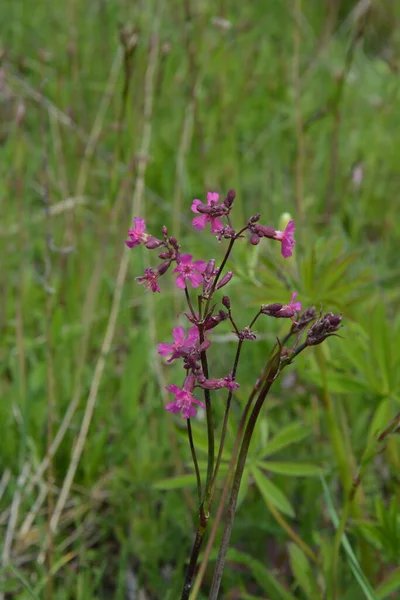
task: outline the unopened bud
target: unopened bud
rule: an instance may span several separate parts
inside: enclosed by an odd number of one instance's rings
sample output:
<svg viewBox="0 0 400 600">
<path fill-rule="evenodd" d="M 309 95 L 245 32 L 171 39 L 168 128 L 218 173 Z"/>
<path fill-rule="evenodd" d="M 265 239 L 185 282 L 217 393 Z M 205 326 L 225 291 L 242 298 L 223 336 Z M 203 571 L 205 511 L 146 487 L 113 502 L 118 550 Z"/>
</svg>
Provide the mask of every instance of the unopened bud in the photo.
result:
<svg viewBox="0 0 400 600">
<path fill-rule="evenodd" d="M 166 261 L 162 263 L 157 267 L 157 272 L 158 272 L 160 276 L 166 273 L 166 272 L 169 268 L 171 264 L 171 261 Z"/>
<path fill-rule="evenodd" d="M 223 296 L 222 301 L 222 303 L 229 311 L 231 306 L 230 298 L 227 296 Z"/>
<path fill-rule="evenodd" d="M 158 248 L 164 244 L 164 242 L 155 238 L 151 236 L 150 235 L 147 239 L 147 240 L 145 243 L 146 248 L 150 249 L 154 249 Z"/>
<path fill-rule="evenodd" d="M 253 245 L 258 245 L 260 241 L 260 237 L 255 233 L 252 233 L 250 240 L 250 243 Z"/>
<path fill-rule="evenodd" d="M 224 201 L 225 206 L 229 208 L 231 207 L 235 199 L 236 195 L 236 194 L 235 190 L 231 189 L 228 192 L 226 197 Z"/>
<path fill-rule="evenodd" d="M 332 313 L 327 313 L 312 325 L 309 330 L 307 334 L 306 344 L 309 346 L 316 345 L 320 344 L 328 337 L 335 335 L 336 331 L 340 330 L 342 315 L 335 315 Z"/>
<path fill-rule="evenodd" d="M 212 277 L 215 273 L 215 261 L 214 259 L 210 259 L 207 264 L 206 268 L 204 272 L 204 278 L 208 279 Z"/>
<path fill-rule="evenodd" d="M 218 290 L 220 289 L 229 283 L 233 276 L 233 272 L 232 271 L 228 271 L 222 278 L 218 284 L 216 289 Z"/>
</svg>

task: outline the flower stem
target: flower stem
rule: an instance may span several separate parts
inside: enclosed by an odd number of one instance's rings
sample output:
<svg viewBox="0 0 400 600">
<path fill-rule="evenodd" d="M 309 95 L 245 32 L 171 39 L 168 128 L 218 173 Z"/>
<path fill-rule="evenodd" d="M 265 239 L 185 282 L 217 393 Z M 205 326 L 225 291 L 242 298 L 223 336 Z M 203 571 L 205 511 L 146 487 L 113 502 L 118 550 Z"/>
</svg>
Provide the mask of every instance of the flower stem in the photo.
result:
<svg viewBox="0 0 400 600">
<path fill-rule="evenodd" d="M 189 443 L 191 451 L 194 466 L 196 475 L 197 487 L 199 502 L 201 505 L 202 495 L 202 490 L 200 473 L 195 448 L 193 440 L 193 436 L 190 419 L 186 419 Z"/>
<path fill-rule="evenodd" d="M 217 458 L 213 476 L 211 486 L 213 490 L 218 473 L 223 452 L 227 428 L 228 419 L 233 392 L 229 390 L 226 406 L 223 423 L 221 431 L 221 436 Z M 235 379 L 240 356 L 241 350 L 243 345 L 243 341 L 241 338 L 238 343 L 234 364 L 232 371 L 232 379 Z M 210 502 L 211 504 L 212 497 L 210 497 Z"/>
<path fill-rule="evenodd" d="M 243 438 L 239 454 L 231 492 L 225 526 L 215 569 L 209 597 L 209 600 L 217 600 L 228 548 L 235 515 L 239 490 L 252 435 L 260 412 L 266 397 L 273 383 L 279 372 L 280 362 L 280 349 L 272 358 L 265 382 L 260 392 L 248 421 Z"/>
<path fill-rule="evenodd" d="M 207 528 L 208 516 L 204 512 L 202 504 L 200 507 L 199 523 L 191 553 L 181 597 L 181 600 L 188 600 L 190 593 L 194 576 L 195 570 L 200 552 L 204 536 Z"/>
</svg>

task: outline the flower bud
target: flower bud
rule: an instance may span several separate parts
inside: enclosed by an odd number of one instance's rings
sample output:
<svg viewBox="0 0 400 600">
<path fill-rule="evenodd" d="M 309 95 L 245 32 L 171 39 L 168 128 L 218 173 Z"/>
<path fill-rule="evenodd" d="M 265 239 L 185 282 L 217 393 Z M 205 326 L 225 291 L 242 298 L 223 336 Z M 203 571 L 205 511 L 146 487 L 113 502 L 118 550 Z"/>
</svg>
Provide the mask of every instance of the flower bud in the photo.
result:
<svg viewBox="0 0 400 600">
<path fill-rule="evenodd" d="M 235 190 L 231 189 L 228 192 L 226 197 L 224 201 L 225 206 L 229 208 L 231 207 L 235 199 L 236 195 L 236 194 Z"/>
<path fill-rule="evenodd" d="M 157 272 L 158 272 L 160 276 L 166 273 L 166 272 L 169 268 L 172 262 L 167 260 L 159 265 L 157 268 Z"/>
<path fill-rule="evenodd" d="M 218 290 L 220 289 L 229 283 L 233 276 L 233 272 L 232 271 L 228 271 L 222 278 L 218 284 L 217 285 L 216 289 Z"/>
<path fill-rule="evenodd" d="M 149 236 L 146 241 L 145 244 L 146 248 L 150 249 L 154 249 L 158 248 L 164 244 L 164 242 L 155 238 L 151 236 Z"/>
<path fill-rule="evenodd" d="M 230 300 L 228 296 L 223 296 L 222 300 L 222 304 L 229 310 L 230 310 L 231 304 Z"/>
<path fill-rule="evenodd" d="M 321 343 L 328 337 L 335 335 L 335 332 L 339 330 L 341 326 L 342 315 L 335 315 L 332 313 L 327 313 L 312 325 L 308 331 L 306 341 L 307 346 L 317 345 Z"/>
</svg>

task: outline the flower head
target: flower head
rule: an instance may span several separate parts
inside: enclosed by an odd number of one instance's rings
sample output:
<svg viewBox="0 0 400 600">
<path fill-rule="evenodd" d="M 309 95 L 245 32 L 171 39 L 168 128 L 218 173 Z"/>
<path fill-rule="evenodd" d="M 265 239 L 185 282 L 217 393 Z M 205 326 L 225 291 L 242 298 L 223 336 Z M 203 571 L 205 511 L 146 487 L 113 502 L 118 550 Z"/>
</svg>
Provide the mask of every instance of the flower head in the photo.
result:
<svg viewBox="0 0 400 600">
<path fill-rule="evenodd" d="M 287 258 L 292 256 L 295 243 L 294 234 L 296 228 L 295 225 L 294 220 L 290 220 L 287 225 L 283 232 L 276 230 L 275 234 L 274 239 L 281 241 L 281 252 L 283 257 Z"/>
<path fill-rule="evenodd" d="M 151 290 L 153 292 L 162 292 L 157 280 L 160 274 L 157 270 L 154 270 L 150 268 L 147 268 L 144 275 L 136 278 L 139 285 L 143 285 L 147 291 Z"/>
<path fill-rule="evenodd" d="M 198 328 L 195 326 L 190 328 L 186 340 L 185 337 L 185 329 L 181 326 L 173 329 L 172 335 L 174 340 L 173 344 L 162 343 L 158 344 L 158 353 L 162 356 L 172 355 L 170 359 L 166 362 L 170 362 L 178 358 L 181 358 L 183 353 L 193 347 L 199 338 Z"/>
<path fill-rule="evenodd" d="M 126 240 L 125 243 L 129 248 L 133 248 L 136 246 L 146 242 L 149 236 L 149 235 L 145 233 L 145 219 L 134 217 L 135 227 L 128 230 L 128 235 L 130 239 Z"/>
<path fill-rule="evenodd" d="M 195 288 L 201 285 L 203 278 L 203 274 L 207 265 L 205 261 L 201 260 L 195 261 L 192 262 L 192 255 L 188 254 L 184 254 L 179 257 L 177 266 L 173 272 L 179 273 L 179 274 L 176 280 L 176 285 L 181 289 L 185 289 L 186 285 L 186 280 L 189 280 L 190 284 Z"/>
<path fill-rule="evenodd" d="M 206 205 L 198 199 L 193 200 L 191 210 L 195 213 L 199 214 L 200 216 L 194 218 L 192 223 L 196 230 L 202 230 L 206 227 L 207 223 L 211 223 L 211 233 L 216 233 L 223 229 L 223 224 L 218 217 L 225 213 L 226 209 L 224 205 L 218 205 L 219 194 L 215 192 L 207 192 L 207 205 Z"/>
<path fill-rule="evenodd" d="M 194 376 L 191 374 L 187 376 L 182 389 L 173 384 L 165 388 L 176 396 L 173 402 L 166 404 L 166 410 L 176 414 L 181 412 L 183 418 L 187 419 L 196 416 L 197 412 L 196 404 L 204 408 L 206 404 L 194 398 L 192 393 L 194 386 L 195 380 Z"/>
</svg>

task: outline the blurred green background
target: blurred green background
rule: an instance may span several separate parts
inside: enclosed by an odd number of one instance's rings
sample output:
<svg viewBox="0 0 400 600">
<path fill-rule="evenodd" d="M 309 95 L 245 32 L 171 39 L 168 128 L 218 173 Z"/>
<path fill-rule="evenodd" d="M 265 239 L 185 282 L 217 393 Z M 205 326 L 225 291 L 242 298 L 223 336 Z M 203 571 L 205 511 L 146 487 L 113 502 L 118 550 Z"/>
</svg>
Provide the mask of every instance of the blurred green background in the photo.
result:
<svg viewBox="0 0 400 600">
<path fill-rule="evenodd" d="M 400 597 L 400 443 L 394 434 L 377 450 L 373 442 L 400 410 L 399 280 L 400 88 L 400 4 L 386 0 L 272 0 L 265 2 L 190 0 L 72 0 L 62 2 L 6 0 L 0 4 L 0 275 L 0 463 L 1 597 L 5 599 L 176 599 L 179 595 L 196 521 L 196 490 L 183 421 L 164 411 L 166 385 L 182 381 L 179 366 L 166 366 L 156 353 L 157 342 L 170 340 L 172 328 L 182 322 L 183 299 L 168 275 L 161 280 L 163 294 L 149 295 L 134 281 L 156 258 L 141 248 L 128 252 L 123 243 L 133 215 L 145 217 L 149 231 L 157 237 L 164 224 L 196 258 L 221 258 L 224 248 L 209 234 L 192 230 L 191 199 L 205 197 L 206 190 L 238 192 L 232 221 L 240 228 L 254 212 L 263 214 L 261 222 L 278 228 L 283 213 L 290 212 L 297 224 L 296 256 L 284 263 L 277 244 L 239 244 L 230 264 L 236 275 L 228 288 L 240 326 L 245 327 L 261 302 L 287 302 L 295 289 L 304 305 L 343 313 L 342 339 L 334 339 L 300 357 L 273 389 L 250 450 L 221 598 L 330 599 L 336 512 L 340 516 L 359 465 L 368 462 L 346 525 L 347 541 L 339 554 L 337 591 L 341 600 Z M 238 374 L 239 388 L 231 416 L 226 460 L 243 404 L 276 336 L 285 333 L 287 324 L 264 322 L 257 342 L 247 345 Z M 223 376 L 231 367 L 235 350 L 227 327 L 216 332 L 212 349 L 214 377 Z M 205 423 L 199 418 L 194 425 L 196 443 L 204 449 Z M 215 552 L 197 597 L 207 598 Z M 223 416 L 223 402 L 215 399 L 217 424 Z"/>
</svg>

